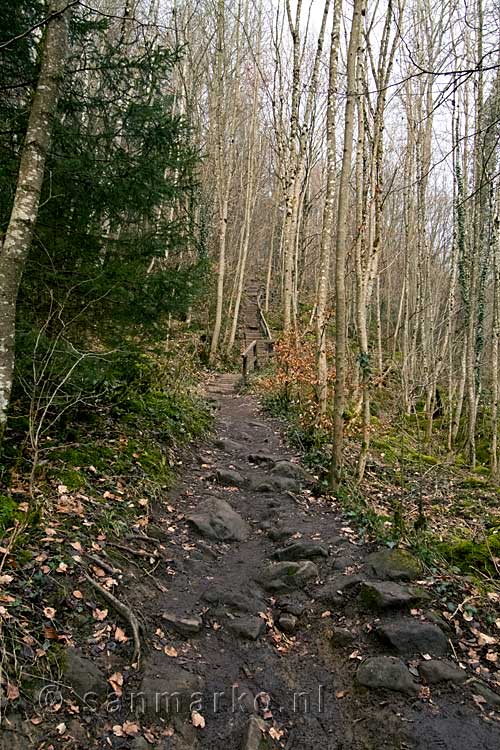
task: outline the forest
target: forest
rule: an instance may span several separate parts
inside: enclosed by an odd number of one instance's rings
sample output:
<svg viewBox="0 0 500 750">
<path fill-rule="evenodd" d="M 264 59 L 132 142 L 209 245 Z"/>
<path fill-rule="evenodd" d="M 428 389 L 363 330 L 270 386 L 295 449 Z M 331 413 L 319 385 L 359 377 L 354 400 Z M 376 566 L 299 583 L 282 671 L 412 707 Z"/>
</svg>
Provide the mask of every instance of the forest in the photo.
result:
<svg viewBox="0 0 500 750">
<path fill-rule="evenodd" d="M 0 6 L 0 750 L 221 748 L 230 750 L 418 748 L 497 750 L 500 739 L 500 284 L 500 6 L 492 0 L 9 0 Z"/>
</svg>

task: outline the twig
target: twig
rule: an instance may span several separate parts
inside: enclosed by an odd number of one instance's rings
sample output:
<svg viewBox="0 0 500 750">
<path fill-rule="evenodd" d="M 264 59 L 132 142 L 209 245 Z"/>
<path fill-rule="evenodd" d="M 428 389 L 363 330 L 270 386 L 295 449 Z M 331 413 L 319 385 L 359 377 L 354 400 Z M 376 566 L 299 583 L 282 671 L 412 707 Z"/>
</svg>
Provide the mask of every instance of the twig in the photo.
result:
<svg viewBox="0 0 500 750">
<path fill-rule="evenodd" d="M 89 553 L 85 552 L 85 556 L 105 571 L 111 575 L 115 575 L 118 574 L 122 575 L 122 571 L 112 566 L 111 564 L 107 563 L 97 556 Z"/>
<path fill-rule="evenodd" d="M 141 652 L 140 627 L 139 622 L 134 612 L 110 592 L 89 576 L 86 571 L 83 571 L 85 577 L 92 587 L 105 599 L 111 604 L 114 608 L 129 624 L 133 633 L 134 645 L 134 650 L 132 662 L 136 664 L 137 668 L 140 666 Z"/>
</svg>

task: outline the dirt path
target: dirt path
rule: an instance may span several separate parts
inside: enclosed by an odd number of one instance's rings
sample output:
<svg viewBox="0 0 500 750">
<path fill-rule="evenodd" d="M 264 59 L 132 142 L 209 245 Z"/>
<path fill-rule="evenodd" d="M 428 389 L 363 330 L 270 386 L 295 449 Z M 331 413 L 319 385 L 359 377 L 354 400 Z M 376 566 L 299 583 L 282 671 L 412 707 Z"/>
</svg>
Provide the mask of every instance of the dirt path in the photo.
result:
<svg viewBox="0 0 500 750">
<path fill-rule="evenodd" d="M 185 529 L 190 555 L 155 610 L 158 624 L 166 611 L 171 618 L 194 618 L 195 635 L 176 635 L 186 624 L 161 625 L 179 656 L 171 661 L 199 677 L 202 695 L 199 711 L 207 724 L 189 735 L 185 746 L 232 750 L 280 746 L 297 750 L 324 748 L 402 748 L 499 749 L 500 729 L 490 703 L 496 700 L 475 683 L 462 683 L 471 678 L 446 658 L 449 647 L 446 631 L 431 621 L 438 619 L 425 592 L 415 590 L 404 579 L 421 578 L 412 560 L 393 555 L 367 563 L 368 550 L 350 541 L 355 538 L 336 509 L 309 492 L 301 470 L 280 438 L 277 426 L 260 414 L 255 399 L 227 394 L 227 377 L 223 387 L 215 383 L 219 408 L 216 441 L 194 457 L 177 492 L 176 503 L 187 516 L 194 516 Z M 152 658 L 159 675 L 168 657 Z M 271 563 L 275 554 L 282 560 L 293 560 L 291 565 Z M 238 515 L 225 517 L 227 502 Z M 440 663 L 427 657 L 437 655 Z"/>
<path fill-rule="evenodd" d="M 104 674 L 119 671 L 124 674 L 123 695 L 118 709 L 90 713 L 84 706 L 78 719 L 85 732 L 70 747 L 158 750 L 198 748 L 209 750 L 262 750 L 270 748 L 348 750 L 418 748 L 424 750 L 497 750 L 500 746 L 499 697 L 455 665 L 446 626 L 433 606 L 431 582 L 423 580 L 415 559 L 387 552 L 377 556 L 361 544 L 333 504 L 313 495 L 305 473 L 282 441 L 276 424 L 262 415 L 254 398 L 232 394 L 234 379 L 225 377 L 210 388 L 218 406 L 216 435 L 188 458 L 178 487 L 156 511 L 163 555 L 172 562 L 153 587 L 151 579 L 139 576 L 127 596 L 141 616 L 150 646 L 139 673 L 123 669 L 123 658 L 109 653 L 96 659 Z M 140 736 L 115 730 L 128 721 L 139 724 Z"/>
</svg>

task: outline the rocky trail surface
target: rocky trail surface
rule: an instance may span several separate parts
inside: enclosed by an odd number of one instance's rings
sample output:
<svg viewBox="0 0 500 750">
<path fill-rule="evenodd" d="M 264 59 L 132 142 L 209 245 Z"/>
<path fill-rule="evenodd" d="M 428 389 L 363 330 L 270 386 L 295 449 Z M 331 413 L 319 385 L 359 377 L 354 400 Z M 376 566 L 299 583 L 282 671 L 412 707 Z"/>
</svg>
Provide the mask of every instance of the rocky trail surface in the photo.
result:
<svg viewBox="0 0 500 750">
<path fill-rule="evenodd" d="M 156 522 L 166 573 L 137 578 L 127 592 L 128 603 L 140 617 L 147 645 L 139 671 L 124 667 L 124 653 L 103 653 L 88 647 L 70 653 L 65 679 L 78 696 L 90 690 L 104 698 L 111 674 L 120 674 L 119 701 L 93 711 L 84 703 L 73 719 L 73 748 L 244 750 L 290 749 L 367 750 L 378 748 L 441 750 L 497 750 L 500 746 L 500 696 L 458 665 L 458 649 L 433 597 L 432 582 L 409 553 L 363 547 L 335 504 L 315 495 L 313 482 L 280 438 L 278 425 L 261 414 L 254 397 L 237 395 L 235 377 L 223 376 L 208 387 L 217 409 L 216 434 L 186 458 L 183 474 L 166 507 L 158 506 Z"/>
</svg>

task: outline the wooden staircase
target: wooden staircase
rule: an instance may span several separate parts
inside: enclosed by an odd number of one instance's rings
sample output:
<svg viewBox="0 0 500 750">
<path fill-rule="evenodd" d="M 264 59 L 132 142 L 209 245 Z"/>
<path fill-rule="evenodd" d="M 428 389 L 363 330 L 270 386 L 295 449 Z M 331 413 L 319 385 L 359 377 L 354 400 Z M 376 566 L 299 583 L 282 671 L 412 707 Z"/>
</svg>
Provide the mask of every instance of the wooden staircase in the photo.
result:
<svg viewBox="0 0 500 750">
<path fill-rule="evenodd" d="M 242 343 L 243 377 L 245 381 L 250 372 L 265 365 L 273 354 L 273 338 L 262 309 L 261 301 L 263 289 L 261 283 L 254 280 L 248 282 L 245 289 L 245 294 L 242 309 Z"/>
</svg>

